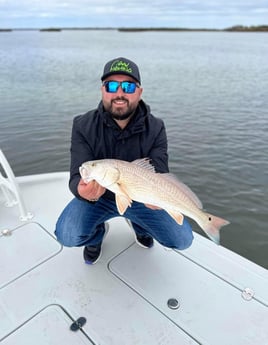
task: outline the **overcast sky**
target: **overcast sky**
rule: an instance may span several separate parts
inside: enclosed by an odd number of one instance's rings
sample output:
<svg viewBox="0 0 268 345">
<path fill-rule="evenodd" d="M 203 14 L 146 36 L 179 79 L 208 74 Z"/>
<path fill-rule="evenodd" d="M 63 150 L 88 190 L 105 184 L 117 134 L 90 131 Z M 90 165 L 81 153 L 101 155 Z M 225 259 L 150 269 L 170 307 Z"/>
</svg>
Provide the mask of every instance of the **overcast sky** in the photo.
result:
<svg viewBox="0 0 268 345">
<path fill-rule="evenodd" d="M 54 27 L 176 27 L 199 28 L 224 28 L 236 25 L 244 25 L 246 26 L 268 24 L 268 0 L 150 0 L 49 0 L 0 0 L 0 28 L 27 28 Z"/>
</svg>

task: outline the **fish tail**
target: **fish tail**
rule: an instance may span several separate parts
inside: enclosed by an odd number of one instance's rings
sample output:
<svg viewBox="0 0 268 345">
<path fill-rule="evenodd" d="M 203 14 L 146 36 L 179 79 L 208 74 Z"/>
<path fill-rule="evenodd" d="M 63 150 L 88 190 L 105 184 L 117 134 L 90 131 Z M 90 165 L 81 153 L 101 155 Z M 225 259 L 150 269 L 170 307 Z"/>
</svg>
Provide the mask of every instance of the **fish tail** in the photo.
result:
<svg viewBox="0 0 268 345">
<path fill-rule="evenodd" d="M 229 224 L 229 221 L 226 220 L 219 217 L 214 216 L 210 214 L 206 213 L 206 217 L 207 219 L 205 223 L 206 224 L 203 224 L 202 228 L 211 240 L 218 244 L 220 243 L 220 231 L 219 233 L 220 228 L 224 226 Z"/>
</svg>

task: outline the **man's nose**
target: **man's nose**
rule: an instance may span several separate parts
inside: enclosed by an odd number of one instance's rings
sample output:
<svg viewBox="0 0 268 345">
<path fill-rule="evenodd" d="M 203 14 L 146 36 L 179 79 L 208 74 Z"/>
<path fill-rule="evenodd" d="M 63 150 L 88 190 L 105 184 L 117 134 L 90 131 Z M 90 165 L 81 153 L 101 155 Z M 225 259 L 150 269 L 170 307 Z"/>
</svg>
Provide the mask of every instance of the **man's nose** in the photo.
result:
<svg viewBox="0 0 268 345">
<path fill-rule="evenodd" d="M 117 90 L 116 93 L 118 95 L 123 95 L 126 93 L 124 93 L 121 85 L 120 85 Z"/>
</svg>

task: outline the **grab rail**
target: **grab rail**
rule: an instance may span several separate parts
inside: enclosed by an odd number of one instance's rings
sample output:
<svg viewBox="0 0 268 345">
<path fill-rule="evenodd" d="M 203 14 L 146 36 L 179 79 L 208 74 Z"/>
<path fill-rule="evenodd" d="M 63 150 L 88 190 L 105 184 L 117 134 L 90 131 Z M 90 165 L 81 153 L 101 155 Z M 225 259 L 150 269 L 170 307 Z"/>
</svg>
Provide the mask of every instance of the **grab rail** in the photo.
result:
<svg viewBox="0 0 268 345">
<path fill-rule="evenodd" d="M 20 221 L 26 221 L 32 218 L 34 216 L 29 212 L 27 211 L 19 186 L 17 182 L 14 174 L 4 154 L 0 148 L 0 163 L 7 177 L 4 177 L 0 170 L 0 187 L 4 195 L 6 202 L 5 204 L 8 208 L 18 204 L 20 215 Z"/>
</svg>

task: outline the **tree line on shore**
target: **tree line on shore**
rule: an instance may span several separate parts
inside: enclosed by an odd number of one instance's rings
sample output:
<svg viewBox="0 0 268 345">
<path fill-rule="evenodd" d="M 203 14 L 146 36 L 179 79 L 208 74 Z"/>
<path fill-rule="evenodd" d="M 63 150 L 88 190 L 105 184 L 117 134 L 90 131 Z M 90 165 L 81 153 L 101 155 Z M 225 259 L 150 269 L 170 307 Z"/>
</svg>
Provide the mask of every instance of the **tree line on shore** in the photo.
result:
<svg viewBox="0 0 268 345">
<path fill-rule="evenodd" d="M 221 32 L 268 32 L 268 25 L 250 26 L 237 25 L 228 28 L 222 29 L 217 29 L 195 28 L 187 28 L 165 27 L 121 27 L 117 28 L 103 27 L 68 27 L 64 28 L 54 27 L 37 29 L 31 28 L 12 29 L 10 28 L 0 28 L 0 32 L 24 31 L 29 31 L 31 30 L 43 32 L 59 32 L 63 30 L 117 30 L 123 32 L 132 32 L 155 31 L 194 31 Z"/>
</svg>

